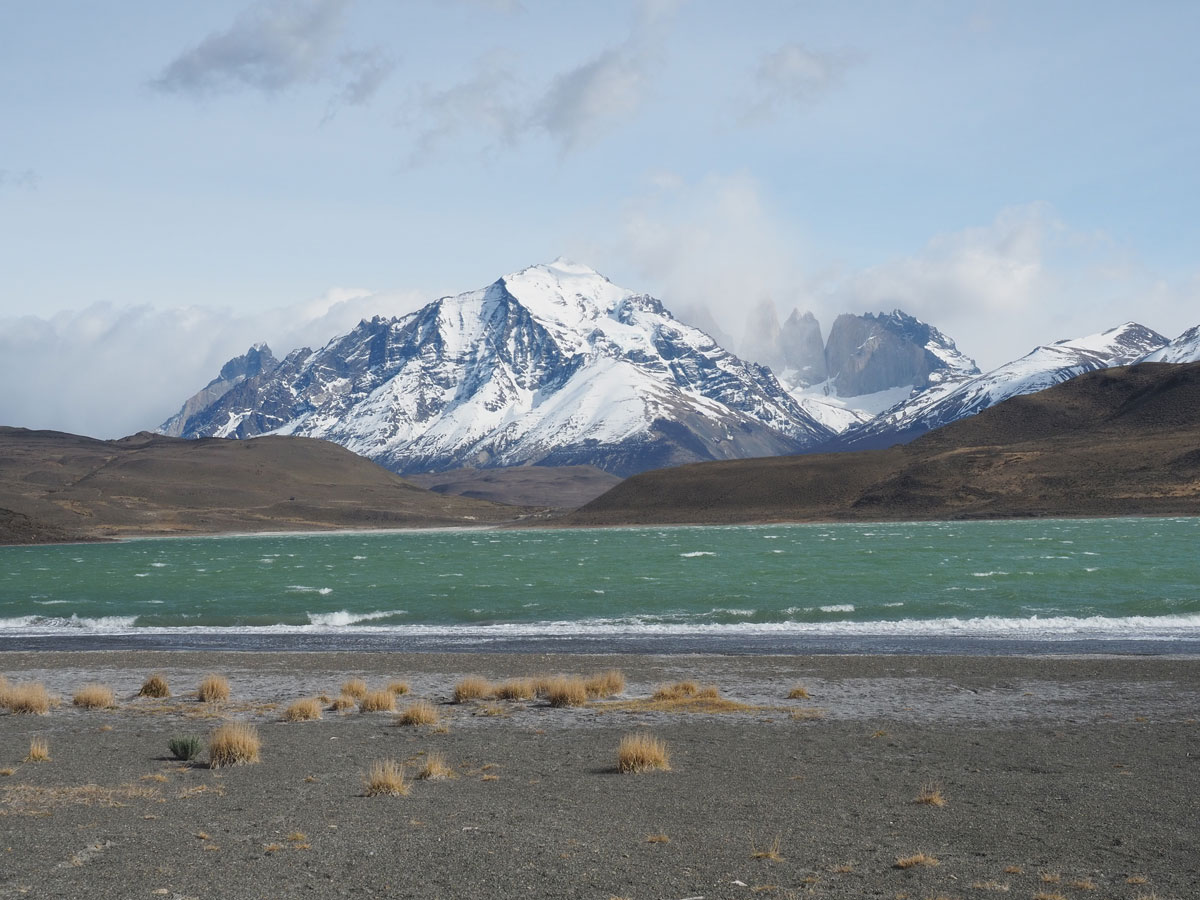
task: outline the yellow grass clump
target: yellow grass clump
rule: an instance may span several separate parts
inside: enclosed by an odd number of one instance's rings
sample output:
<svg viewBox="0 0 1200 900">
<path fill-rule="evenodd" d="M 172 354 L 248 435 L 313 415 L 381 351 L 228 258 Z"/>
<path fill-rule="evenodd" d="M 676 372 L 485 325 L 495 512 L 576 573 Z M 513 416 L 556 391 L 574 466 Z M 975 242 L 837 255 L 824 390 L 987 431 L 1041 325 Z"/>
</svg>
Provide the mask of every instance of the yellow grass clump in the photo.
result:
<svg viewBox="0 0 1200 900">
<path fill-rule="evenodd" d="M 752 849 L 751 857 L 755 859 L 763 859 L 774 862 L 784 861 L 780 851 L 780 839 L 777 835 L 768 847 L 761 849 L 754 846 Z"/>
<path fill-rule="evenodd" d="M 283 720 L 289 722 L 296 722 L 322 719 L 322 713 L 321 702 L 316 698 L 303 698 L 295 701 L 288 706 L 283 715 Z"/>
<path fill-rule="evenodd" d="M 208 750 L 211 768 L 257 763 L 260 757 L 261 741 L 254 726 L 246 723 L 235 722 L 225 724 L 216 729 L 210 738 Z"/>
<path fill-rule="evenodd" d="M 360 699 L 359 706 L 362 712 L 393 712 L 395 708 L 395 695 L 390 691 L 386 690 L 370 691 Z"/>
<path fill-rule="evenodd" d="M 670 843 L 670 837 L 664 833 L 655 833 L 647 836 L 645 841 L 648 843 Z"/>
<path fill-rule="evenodd" d="M 534 680 L 530 678 L 510 678 L 494 686 L 494 695 L 497 699 L 513 701 L 530 700 L 536 696 L 536 686 Z"/>
<path fill-rule="evenodd" d="M 14 714 L 29 714 L 44 715 L 48 713 L 51 706 L 54 701 L 40 682 L 23 684 L 8 684 L 0 694 L 0 704 L 7 708 Z"/>
<path fill-rule="evenodd" d="M 48 740 L 41 737 L 36 737 L 31 739 L 28 754 L 25 761 L 30 762 L 46 762 L 51 760 Z"/>
<path fill-rule="evenodd" d="M 656 770 L 670 771 L 669 752 L 666 743 L 644 731 L 623 736 L 618 748 L 618 770 L 623 773 L 639 774 Z"/>
<path fill-rule="evenodd" d="M 410 686 L 407 682 L 400 680 L 393 680 L 387 685 L 387 690 L 395 696 L 405 695 L 410 693 Z"/>
<path fill-rule="evenodd" d="M 159 673 L 154 673 L 147 678 L 142 685 L 137 696 L 155 698 L 167 698 L 171 696 L 169 686 L 165 677 Z"/>
<path fill-rule="evenodd" d="M 602 699 L 612 697 L 624 691 L 626 684 L 625 676 L 620 670 L 612 669 L 590 676 L 585 681 L 585 687 L 589 698 Z"/>
<path fill-rule="evenodd" d="M 919 852 L 908 856 L 897 857 L 894 864 L 894 868 L 905 869 L 921 866 L 932 867 L 938 866 L 940 862 L 937 858 L 923 852 Z"/>
<path fill-rule="evenodd" d="M 418 777 L 423 780 L 439 780 L 449 778 L 452 772 L 445 759 L 444 755 L 439 752 L 430 752 L 427 757 Z"/>
<path fill-rule="evenodd" d="M 420 700 L 411 704 L 396 717 L 396 724 L 404 726 L 435 725 L 439 718 L 436 708 L 427 700 Z"/>
<path fill-rule="evenodd" d="M 114 694 L 111 688 L 102 684 L 86 684 L 73 695 L 73 705 L 85 709 L 107 709 L 116 706 Z"/>
<path fill-rule="evenodd" d="M 202 702 L 220 702 L 228 700 L 231 695 L 229 680 L 220 674 L 207 674 L 200 683 L 197 693 L 198 699 Z"/>
<path fill-rule="evenodd" d="M 789 691 L 787 695 L 787 699 L 810 699 L 810 695 L 806 687 L 799 685 L 794 685 Z"/>
<path fill-rule="evenodd" d="M 342 685 L 341 690 L 342 694 L 352 697 L 357 701 L 366 696 L 368 692 L 368 687 L 365 681 L 359 678 L 355 678 L 347 681 Z"/>
<path fill-rule="evenodd" d="M 587 687 L 583 679 L 575 676 L 559 676 L 546 684 L 546 698 L 550 706 L 556 708 L 577 707 L 586 704 L 588 697 Z"/>
<path fill-rule="evenodd" d="M 941 786 L 934 782 L 928 782 L 923 784 L 918 795 L 914 800 L 914 803 L 928 805 L 940 808 L 945 806 L 947 801 L 942 792 Z"/>
<path fill-rule="evenodd" d="M 706 700 L 717 699 L 721 696 L 716 687 L 711 685 L 702 688 L 694 681 L 688 680 L 675 683 L 661 687 L 654 692 L 652 699 L 657 701 L 689 699 L 702 699 Z"/>
<path fill-rule="evenodd" d="M 384 759 L 373 762 L 369 771 L 364 779 L 366 796 L 386 795 L 395 796 L 403 796 L 409 794 L 410 786 L 406 779 L 403 766 L 392 759 Z"/>
<path fill-rule="evenodd" d="M 478 699 L 487 699 L 493 697 L 495 692 L 494 686 L 486 679 L 476 676 L 468 676 L 458 681 L 454 686 L 453 699 L 456 704 Z"/>
<path fill-rule="evenodd" d="M 344 712 L 353 709 L 358 705 L 352 696 L 346 694 L 342 694 L 330 703 L 329 708 L 331 711 Z"/>
</svg>

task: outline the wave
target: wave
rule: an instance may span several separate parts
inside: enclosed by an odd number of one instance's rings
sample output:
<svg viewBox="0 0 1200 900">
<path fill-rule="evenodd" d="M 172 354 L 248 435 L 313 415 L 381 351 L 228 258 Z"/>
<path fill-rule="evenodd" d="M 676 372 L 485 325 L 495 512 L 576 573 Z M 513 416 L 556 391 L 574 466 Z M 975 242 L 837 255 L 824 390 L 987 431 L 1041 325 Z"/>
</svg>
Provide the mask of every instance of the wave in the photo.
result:
<svg viewBox="0 0 1200 900">
<path fill-rule="evenodd" d="M 288 592 L 297 593 L 316 593 L 324 596 L 332 593 L 333 589 L 328 587 L 316 587 L 301 585 L 289 585 L 287 588 Z"/>
<path fill-rule="evenodd" d="M 366 613 L 352 613 L 345 610 L 328 613 L 306 613 L 311 625 L 322 627 L 344 627 L 367 621 L 372 621 L 407 614 L 404 610 L 377 611 Z"/>
<path fill-rule="evenodd" d="M 694 551 L 690 552 L 684 552 L 680 554 L 680 557 L 685 558 L 693 558 L 709 556 L 715 556 L 716 552 L 706 551 Z"/>
<path fill-rule="evenodd" d="M 406 614 L 401 610 L 364 613 L 309 613 L 308 625 L 208 626 L 136 626 L 136 617 L 62 618 L 27 616 L 0 620 L 0 631 L 32 636 L 71 633 L 170 635 L 229 634 L 341 633 L 352 627 L 355 634 L 477 639 L 522 637 L 665 636 L 707 635 L 737 637 L 758 635 L 780 637 L 946 637 L 1042 641 L 1102 640 L 1200 641 L 1200 614 L 1116 617 L 1106 616 L 999 617 L 908 619 L 877 622 L 838 622 L 719 623 L 686 620 L 689 616 L 671 615 L 466 625 L 404 624 L 370 625 L 360 623 Z"/>
</svg>

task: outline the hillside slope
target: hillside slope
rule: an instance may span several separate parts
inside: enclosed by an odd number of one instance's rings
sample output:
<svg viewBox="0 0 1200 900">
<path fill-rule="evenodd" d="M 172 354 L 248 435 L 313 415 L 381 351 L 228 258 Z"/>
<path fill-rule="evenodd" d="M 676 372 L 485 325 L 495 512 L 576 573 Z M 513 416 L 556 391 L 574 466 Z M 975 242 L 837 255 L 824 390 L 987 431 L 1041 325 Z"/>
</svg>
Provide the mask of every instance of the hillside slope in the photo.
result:
<svg viewBox="0 0 1200 900">
<path fill-rule="evenodd" d="M 523 510 L 427 491 L 334 444 L 306 438 L 266 437 L 248 441 L 213 439 L 188 440 L 144 433 L 109 442 L 65 433 L 0 427 L 0 543 L 88 540 L 137 535 L 342 528 L 459 526 L 513 521 Z"/>
<path fill-rule="evenodd" d="M 907 445 L 881 450 L 696 464 L 634 476 L 566 518 L 565 524 L 588 525 L 797 521 L 917 520 L 1030 516 L 1157 515 L 1200 515 L 1200 364 L 1176 365 L 1149 363 L 1089 373 L 1038 393 L 1011 398 L 972 417 L 935 430 Z"/>
</svg>

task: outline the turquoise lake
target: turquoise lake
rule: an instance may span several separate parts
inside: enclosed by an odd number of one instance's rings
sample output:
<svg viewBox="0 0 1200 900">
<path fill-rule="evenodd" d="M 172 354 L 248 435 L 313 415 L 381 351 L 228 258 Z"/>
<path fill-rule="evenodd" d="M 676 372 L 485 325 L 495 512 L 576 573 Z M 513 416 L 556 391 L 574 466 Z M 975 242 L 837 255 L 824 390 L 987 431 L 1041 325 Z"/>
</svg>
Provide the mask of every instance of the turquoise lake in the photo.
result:
<svg viewBox="0 0 1200 900">
<path fill-rule="evenodd" d="M 254 643 L 253 636 L 305 636 L 304 646 L 337 646 L 337 635 L 473 643 L 502 638 L 688 638 L 690 648 L 758 637 L 777 650 L 793 639 L 907 636 L 1034 641 L 1200 641 L 1200 518 L 1174 518 L 573 530 L 480 530 L 156 539 L 107 544 L 0 548 L 0 634 L 9 650 L 24 639 L 128 637 L 154 635 L 164 647 L 216 635 Z"/>
</svg>

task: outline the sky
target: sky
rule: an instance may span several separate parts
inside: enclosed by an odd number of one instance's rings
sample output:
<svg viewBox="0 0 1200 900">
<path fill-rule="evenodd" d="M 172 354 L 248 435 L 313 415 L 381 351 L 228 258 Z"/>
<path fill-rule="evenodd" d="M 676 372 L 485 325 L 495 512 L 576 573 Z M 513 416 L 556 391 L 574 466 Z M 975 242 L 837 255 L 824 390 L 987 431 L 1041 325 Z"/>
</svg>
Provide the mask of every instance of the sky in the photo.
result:
<svg viewBox="0 0 1200 900">
<path fill-rule="evenodd" d="M 813 310 L 826 330 L 838 314 L 904 310 L 937 326 L 986 370 L 1054 340 L 1091 334 L 1134 319 L 1171 337 L 1200 322 L 1200 52 L 1200 3 L 1182 2 L 678 0 L 336 0 L 77 3 L 72 0 L 0 0 L 0 423 L 114 437 L 159 425 L 230 358 L 265 340 L 279 356 L 298 346 L 319 346 L 367 316 L 404 314 L 432 298 L 479 288 L 510 272 L 562 256 L 590 265 L 620 285 L 655 295 L 684 320 L 710 314 L 738 348 L 752 307 Z"/>
</svg>

